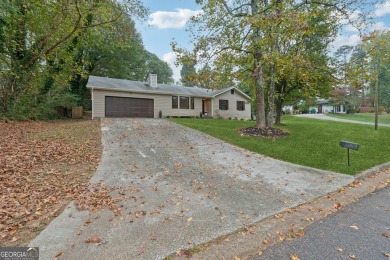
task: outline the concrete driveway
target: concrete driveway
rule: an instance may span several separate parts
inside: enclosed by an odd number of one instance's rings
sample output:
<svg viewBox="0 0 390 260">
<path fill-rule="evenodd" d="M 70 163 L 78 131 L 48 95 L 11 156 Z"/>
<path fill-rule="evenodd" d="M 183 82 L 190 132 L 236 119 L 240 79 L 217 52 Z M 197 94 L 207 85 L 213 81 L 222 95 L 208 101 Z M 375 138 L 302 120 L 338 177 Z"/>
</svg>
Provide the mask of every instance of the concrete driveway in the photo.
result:
<svg viewBox="0 0 390 260">
<path fill-rule="evenodd" d="M 115 216 L 111 210 L 100 211 L 95 213 L 77 210 L 72 202 L 29 246 L 40 246 L 41 259 L 52 259 L 57 253 L 62 252 L 60 259 L 160 259 L 179 250 L 210 241 L 294 206 L 336 190 L 353 181 L 353 177 L 314 169 L 279 161 L 241 149 L 199 132 L 164 120 L 154 119 L 103 119 L 102 125 L 104 152 L 99 168 L 91 180 L 91 184 L 102 181 L 113 189 L 112 196 L 122 196 L 122 214 Z M 100 243 L 85 243 L 85 239 L 99 235 Z M 87 219 L 92 221 L 85 225 Z M 82 233 L 77 235 L 79 229 Z"/>
<path fill-rule="evenodd" d="M 325 114 L 299 114 L 294 116 L 303 117 L 307 118 L 324 120 L 340 122 L 349 123 L 359 124 L 366 125 L 370 125 L 374 126 L 374 123 L 369 122 L 365 122 L 353 120 L 344 119 L 340 118 L 332 117 Z M 390 127 L 390 124 L 383 124 L 379 123 L 378 126 L 385 127 Z"/>
</svg>

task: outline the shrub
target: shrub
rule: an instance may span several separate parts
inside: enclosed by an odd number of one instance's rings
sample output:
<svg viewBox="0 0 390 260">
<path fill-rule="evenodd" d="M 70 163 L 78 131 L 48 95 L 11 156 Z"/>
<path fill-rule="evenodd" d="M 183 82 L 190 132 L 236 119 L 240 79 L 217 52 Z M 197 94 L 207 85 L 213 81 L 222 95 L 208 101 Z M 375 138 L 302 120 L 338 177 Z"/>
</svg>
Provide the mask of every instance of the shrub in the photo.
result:
<svg viewBox="0 0 390 260">
<path fill-rule="evenodd" d="M 383 114 L 386 110 L 387 109 L 383 106 L 379 106 L 378 109 L 378 113 Z"/>
</svg>

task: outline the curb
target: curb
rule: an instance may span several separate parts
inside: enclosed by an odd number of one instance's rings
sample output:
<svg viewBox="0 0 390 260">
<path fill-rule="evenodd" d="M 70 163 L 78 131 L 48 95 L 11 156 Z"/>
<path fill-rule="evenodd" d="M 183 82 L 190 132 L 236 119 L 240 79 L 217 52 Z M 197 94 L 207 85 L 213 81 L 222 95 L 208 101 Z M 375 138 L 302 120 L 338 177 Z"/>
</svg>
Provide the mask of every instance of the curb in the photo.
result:
<svg viewBox="0 0 390 260">
<path fill-rule="evenodd" d="M 388 169 L 390 168 L 390 162 L 388 162 L 383 164 L 382 164 L 369 169 L 364 171 L 360 173 L 355 176 L 355 180 L 360 180 L 365 178 L 368 177 L 368 176 L 383 170 Z"/>
</svg>

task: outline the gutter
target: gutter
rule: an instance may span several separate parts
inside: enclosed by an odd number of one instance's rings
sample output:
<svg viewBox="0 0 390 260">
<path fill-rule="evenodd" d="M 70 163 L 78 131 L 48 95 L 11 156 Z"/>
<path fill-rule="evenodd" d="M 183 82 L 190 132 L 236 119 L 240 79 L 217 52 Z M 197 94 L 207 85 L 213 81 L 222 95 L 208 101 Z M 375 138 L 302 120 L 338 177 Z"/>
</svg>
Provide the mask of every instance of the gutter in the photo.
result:
<svg viewBox="0 0 390 260">
<path fill-rule="evenodd" d="M 92 90 L 96 89 L 99 90 L 104 90 L 111 91 L 122 92 L 133 93 L 148 94 L 167 95 L 184 95 L 192 97 L 207 98 L 214 98 L 214 96 L 209 96 L 197 95 L 186 93 L 179 93 L 167 92 L 149 91 L 132 90 L 126 89 L 117 89 L 100 87 L 88 86 L 86 87 Z"/>
</svg>

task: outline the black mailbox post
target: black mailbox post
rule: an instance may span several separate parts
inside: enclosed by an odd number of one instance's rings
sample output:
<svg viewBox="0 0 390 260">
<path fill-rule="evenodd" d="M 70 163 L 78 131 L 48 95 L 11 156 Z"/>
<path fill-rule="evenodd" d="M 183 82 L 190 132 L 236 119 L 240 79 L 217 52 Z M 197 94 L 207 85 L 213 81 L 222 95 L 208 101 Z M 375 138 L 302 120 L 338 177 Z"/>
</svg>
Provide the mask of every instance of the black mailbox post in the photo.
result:
<svg viewBox="0 0 390 260">
<path fill-rule="evenodd" d="M 350 165 L 350 160 L 349 151 L 350 149 L 354 150 L 358 150 L 359 148 L 359 144 L 346 141 L 340 141 L 339 145 L 344 148 L 347 148 L 348 168 Z"/>
</svg>

